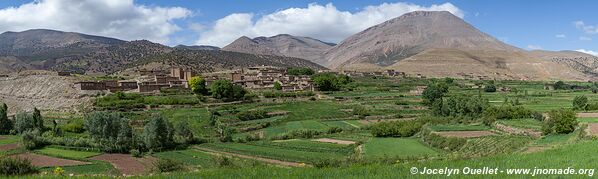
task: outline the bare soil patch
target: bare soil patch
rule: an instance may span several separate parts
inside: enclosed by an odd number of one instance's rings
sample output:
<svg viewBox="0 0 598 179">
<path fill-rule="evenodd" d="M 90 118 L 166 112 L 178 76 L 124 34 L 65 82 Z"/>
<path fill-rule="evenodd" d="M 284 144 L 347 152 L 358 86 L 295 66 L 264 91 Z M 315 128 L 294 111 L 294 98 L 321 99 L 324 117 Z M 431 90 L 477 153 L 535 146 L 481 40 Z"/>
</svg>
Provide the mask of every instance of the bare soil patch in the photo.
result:
<svg viewBox="0 0 598 179">
<path fill-rule="evenodd" d="M 322 138 L 318 139 L 311 140 L 313 141 L 329 143 L 334 143 L 336 144 L 349 145 L 357 143 L 354 141 L 341 140 L 335 139 L 325 138 Z"/>
<path fill-rule="evenodd" d="M 139 158 L 133 157 L 128 154 L 104 154 L 97 156 L 91 158 L 91 159 L 109 162 L 118 170 L 124 175 L 135 175 L 144 174 L 145 172 L 149 172 L 153 164 L 156 159 L 152 157 Z"/>
<path fill-rule="evenodd" d="M 228 152 L 218 151 L 211 149 L 196 146 L 195 148 L 216 155 L 227 155 L 236 157 L 260 161 L 277 165 L 291 167 L 300 167 L 311 166 L 308 164 L 294 162 L 291 162 L 278 160 L 265 158 L 254 156 L 240 154 L 232 153 Z"/>
<path fill-rule="evenodd" d="M 500 130 L 507 133 L 517 135 L 521 135 L 535 137 L 540 137 L 542 136 L 542 132 L 531 129 L 527 129 L 517 128 L 501 124 L 495 124 L 495 127 Z"/>
<path fill-rule="evenodd" d="M 23 158 L 27 159 L 31 161 L 32 165 L 39 167 L 44 167 L 63 166 L 70 166 L 83 165 L 92 164 L 88 162 L 86 162 L 73 160 L 57 158 L 33 153 L 24 153 L 22 154 L 13 155 L 10 157 L 16 157 Z"/>
<path fill-rule="evenodd" d="M 598 113 L 577 113 L 577 117 L 598 117 Z"/>
<path fill-rule="evenodd" d="M 21 146 L 17 143 L 13 143 L 11 144 L 1 145 L 0 147 L 0 151 L 7 151 L 15 149 Z"/>
<path fill-rule="evenodd" d="M 589 123 L 588 126 L 587 131 L 588 129 L 589 134 L 593 136 L 598 136 L 598 123 Z"/>
<path fill-rule="evenodd" d="M 472 138 L 481 137 L 485 136 L 496 135 L 496 134 L 490 131 L 448 131 L 444 132 L 434 132 L 442 136 L 447 137 L 468 138 Z"/>
</svg>

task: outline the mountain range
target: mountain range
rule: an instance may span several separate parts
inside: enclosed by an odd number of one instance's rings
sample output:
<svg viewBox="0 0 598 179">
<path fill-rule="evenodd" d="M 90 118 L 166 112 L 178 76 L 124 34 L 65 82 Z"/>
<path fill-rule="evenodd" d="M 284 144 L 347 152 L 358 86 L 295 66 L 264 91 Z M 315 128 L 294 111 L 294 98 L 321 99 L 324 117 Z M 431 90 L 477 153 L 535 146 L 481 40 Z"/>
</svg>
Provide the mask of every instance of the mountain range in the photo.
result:
<svg viewBox="0 0 598 179">
<path fill-rule="evenodd" d="M 223 48 L 211 46 L 182 46 L 170 47 L 145 40 L 127 41 L 112 38 L 88 35 L 78 33 L 39 29 L 29 30 L 21 32 L 7 32 L 0 34 L 0 73 L 4 73 L 30 69 L 37 69 L 94 74 L 95 73 L 108 74 L 141 67 L 161 68 L 167 66 L 178 66 L 190 68 L 200 72 L 209 72 L 218 70 L 260 65 L 269 65 L 289 67 L 308 67 L 316 69 L 328 68 L 338 71 L 379 71 L 392 69 L 408 73 L 436 77 L 450 77 L 483 76 L 496 79 L 567 80 L 586 80 L 598 77 L 598 57 L 574 51 L 527 51 L 502 42 L 476 28 L 450 13 L 443 11 L 415 11 L 373 26 L 355 34 L 336 44 L 325 42 L 312 38 L 282 34 L 269 37 L 261 37 L 251 38 L 243 36 Z"/>
</svg>

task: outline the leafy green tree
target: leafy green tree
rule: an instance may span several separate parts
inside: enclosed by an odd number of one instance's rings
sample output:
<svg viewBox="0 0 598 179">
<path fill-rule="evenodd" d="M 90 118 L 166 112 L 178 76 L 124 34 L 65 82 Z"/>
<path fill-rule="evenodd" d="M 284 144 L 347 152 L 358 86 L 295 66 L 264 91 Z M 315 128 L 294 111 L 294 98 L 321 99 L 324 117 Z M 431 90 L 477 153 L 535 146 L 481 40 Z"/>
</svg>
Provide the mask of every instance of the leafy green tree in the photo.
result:
<svg viewBox="0 0 598 179">
<path fill-rule="evenodd" d="M 6 104 L 2 103 L 0 106 L 0 134 L 5 135 L 10 133 L 10 132 L 13 128 L 13 122 L 9 119 L 7 114 L 8 112 L 8 108 Z"/>
<path fill-rule="evenodd" d="M 107 140 L 112 141 L 116 139 L 120 130 L 121 124 L 121 118 L 118 113 L 100 112 L 93 112 L 88 114 L 85 118 L 86 118 L 84 126 L 89 133 L 90 137 L 97 140 Z"/>
<path fill-rule="evenodd" d="M 339 75 L 332 73 L 320 73 L 313 75 L 311 78 L 315 85 L 316 86 L 318 87 L 320 91 L 336 91 L 340 90 L 343 86 L 353 81 L 351 78 L 345 75 Z"/>
<path fill-rule="evenodd" d="M 33 116 L 32 114 L 28 113 L 18 113 L 15 118 L 14 129 L 17 134 L 21 134 L 26 131 L 33 130 L 37 130 L 41 131 L 43 130 L 43 126 L 39 126 L 39 124 Z"/>
<path fill-rule="evenodd" d="M 116 150 L 120 152 L 125 152 L 130 151 L 130 149 L 134 147 L 134 136 L 133 131 L 128 119 L 124 119 L 120 120 L 120 125 L 118 134 L 116 140 Z"/>
<path fill-rule="evenodd" d="M 157 114 L 151 116 L 150 121 L 144 126 L 143 137 L 144 142 L 147 148 L 150 149 L 159 150 L 171 147 L 171 146 L 173 140 L 172 136 L 173 132 L 171 127 L 169 127 L 170 123 L 161 116 Z"/>
<path fill-rule="evenodd" d="M 588 102 L 588 98 L 587 97 L 582 95 L 583 96 L 577 96 L 574 98 L 572 103 L 574 111 L 575 110 L 582 110 L 586 109 L 586 107 Z"/>
<path fill-rule="evenodd" d="M 194 135 L 192 131 L 189 126 L 188 122 L 186 121 L 182 121 L 178 123 L 176 130 L 176 135 L 177 137 L 182 139 L 183 143 L 189 143 L 193 141 L 194 139 Z"/>
<path fill-rule="evenodd" d="M 230 81 L 226 80 L 216 80 L 210 87 L 210 92 L 212 93 L 212 97 L 216 98 L 217 99 L 223 99 L 227 101 L 242 100 L 245 95 L 247 92 L 244 88 L 238 85 L 233 85 Z"/>
<path fill-rule="evenodd" d="M 576 116 L 576 114 L 573 110 L 569 109 L 559 109 L 557 110 L 553 110 L 549 112 L 549 118 L 546 122 L 545 126 L 549 126 L 547 127 L 543 127 L 546 129 L 543 129 L 546 133 L 551 131 L 555 133 L 562 134 L 566 134 L 570 133 L 574 131 L 578 123 Z"/>
<path fill-rule="evenodd" d="M 208 93 L 208 91 L 206 87 L 206 80 L 199 76 L 195 76 L 188 80 L 190 81 L 188 82 L 191 89 L 195 94 L 202 94 L 204 95 Z"/>
<path fill-rule="evenodd" d="M 562 81 L 558 81 L 554 83 L 554 89 L 557 90 L 563 90 L 570 89 L 570 86 Z"/>
<path fill-rule="evenodd" d="M 426 89 L 424 90 L 422 94 L 422 98 L 424 99 L 424 104 L 431 106 L 433 104 L 438 100 L 442 100 L 442 98 L 448 91 L 448 87 L 446 84 L 442 83 L 433 83 L 429 85 L 428 85 Z"/>
<path fill-rule="evenodd" d="M 301 67 L 297 68 L 289 68 L 287 71 L 288 75 L 312 75 L 316 72 L 313 69 L 305 67 Z"/>
<path fill-rule="evenodd" d="M 276 90 L 282 90 L 282 84 L 281 86 L 280 82 L 274 82 L 274 87 L 272 87 Z"/>
</svg>

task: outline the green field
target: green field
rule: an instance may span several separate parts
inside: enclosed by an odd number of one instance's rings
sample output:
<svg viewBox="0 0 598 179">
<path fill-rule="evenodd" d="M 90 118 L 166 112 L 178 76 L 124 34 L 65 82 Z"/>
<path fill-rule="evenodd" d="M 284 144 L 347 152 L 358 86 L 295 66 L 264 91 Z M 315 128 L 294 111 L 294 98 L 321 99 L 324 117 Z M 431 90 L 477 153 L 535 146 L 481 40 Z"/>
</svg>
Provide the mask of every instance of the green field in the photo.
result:
<svg viewBox="0 0 598 179">
<path fill-rule="evenodd" d="M 98 152 L 85 151 L 69 150 L 68 150 L 57 148 L 49 147 L 45 147 L 45 148 L 37 150 L 35 151 L 41 154 L 52 156 L 60 157 L 62 158 L 81 159 L 92 157 L 98 155 L 102 154 Z"/>
<path fill-rule="evenodd" d="M 542 122 L 535 119 L 527 118 L 529 119 L 520 119 L 504 120 L 498 121 L 498 123 L 518 128 L 531 129 L 540 131 L 542 127 Z"/>
<path fill-rule="evenodd" d="M 189 165 L 197 166 L 203 168 L 209 167 L 213 167 L 212 158 L 213 156 L 204 152 L 193 149 L 188 149 L 184 150 L 177 150 L 157 153 L 153 155 L 156 157 L 163 158 L 167 158 L 177 160 L 185 163 Z"/>
<path fill-rule="evenodd" d="M 430 126 L 430 130 L 431 129 L 434 131 L 476 131 L 480 131 L 489 130 L 490 128 L 490 127 L 482 125 L 433 125 L 435 126 Z"/>
<path fill-rule="evenodd" d="M 306 150 L 298 149 L 294 147 L 290 146 L 270 145 L 262 143 L 250 143 L 246 144 L 236 143 L 209 143 L 200 145 L 200 147 L 204 147 L 216 150 L 249 155 L 257 156 L 267 158 L 276 159 L 285 161 L 289 161 L 309 163 L 322 160 L 339 160 L 344 158 L 348 156 L 340 153 L 333 153 L 314 151 L 310 149 Z"/>
<path fill-rule="evenodd" d="M 404 138 L 372 138 L 364 144 L 363 149 L 366 158 L 372 159 L 376 158 L 399 157 L 411 157 L 430 156 L 434 156 L 440 153 L 420 143 L 418 139 Z"/>
</svg>

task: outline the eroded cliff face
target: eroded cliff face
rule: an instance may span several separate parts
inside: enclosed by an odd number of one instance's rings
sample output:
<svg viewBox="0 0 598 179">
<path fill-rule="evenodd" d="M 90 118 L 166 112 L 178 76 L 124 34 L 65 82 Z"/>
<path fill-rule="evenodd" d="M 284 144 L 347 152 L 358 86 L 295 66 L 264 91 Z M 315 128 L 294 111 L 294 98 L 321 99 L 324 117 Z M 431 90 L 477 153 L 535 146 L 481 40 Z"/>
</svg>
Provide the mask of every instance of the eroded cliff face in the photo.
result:
<svg viewBox="0 0 598 179">
<path fill-rule="evenodd" d="M 8 77 L 0 77 L 0 101 L 7 104 L 9 108 L 9 114 L 14 114 L 23 111 L 29 111 L 36 107 L 42 111 L 67 112 L 79 112 L 83 109 L 90 106 L 92 98 L 102 92 L 92 91 L 83 91 L 76 89 L 74 83 L 79 80 L 73 77 L 56 76 L 55 72 L 35 71 L 29 71 L 16 74 L 12 74 Z"/>
</svg>

